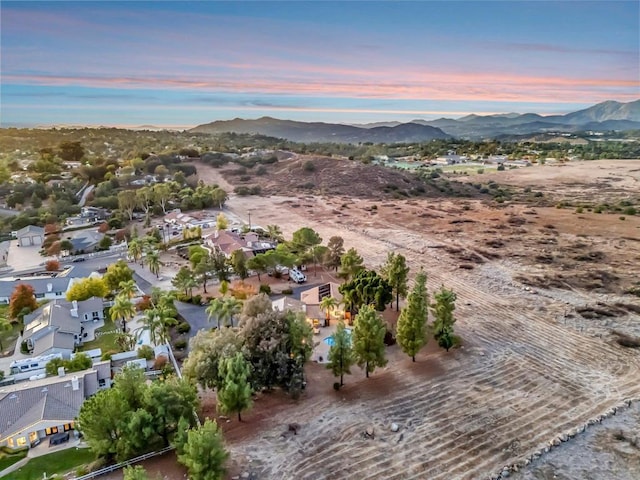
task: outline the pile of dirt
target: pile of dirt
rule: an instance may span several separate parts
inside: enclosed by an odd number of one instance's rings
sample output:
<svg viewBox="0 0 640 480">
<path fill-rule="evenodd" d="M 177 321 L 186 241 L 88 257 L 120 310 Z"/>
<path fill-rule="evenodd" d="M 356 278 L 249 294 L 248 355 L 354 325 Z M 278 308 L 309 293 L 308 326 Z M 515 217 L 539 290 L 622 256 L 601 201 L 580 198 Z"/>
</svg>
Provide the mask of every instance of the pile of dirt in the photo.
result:
<svg viewBox="0 0 640 480">
<path fill-rule="evenodd" d="M 300 193 L 367 198 L 394 198 L 399 199 L 424 196 L 429 197 L 476 197 L 481 195 L 469 185 L 440 179 L 426 181 L 420 178 L 417 174 L 375 165 L 366 165 L 356 161 L 328 157 L 299 155 L 294 158 L 286 159 L 270 165 L 265 165 L 260 169 L 240 169 L 235 165 L 230 165 L 221 170 L 226 180 L 237 187 L 252 187 L 259 186 L 261 194 L 278 195 L 290 195 L 294 192 Z"/>
</svg>

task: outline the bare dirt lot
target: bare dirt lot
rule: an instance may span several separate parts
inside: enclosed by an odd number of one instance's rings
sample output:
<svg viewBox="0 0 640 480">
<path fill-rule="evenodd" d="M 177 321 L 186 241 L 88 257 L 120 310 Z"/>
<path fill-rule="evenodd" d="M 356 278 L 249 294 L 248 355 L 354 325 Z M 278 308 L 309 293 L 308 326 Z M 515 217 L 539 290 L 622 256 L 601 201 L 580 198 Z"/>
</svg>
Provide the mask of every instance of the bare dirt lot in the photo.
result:
<svg viewBox="0 0 640 480">
<path fill-rule="evenodd" d="M 422 266 L 428 274 L 430 291 L 444 283 L 458 294 L 456 331 L 463 339 L 464 347 L 448 353 L 428 349 L 414 366 L 391 348 L 389 365 L 365 381 L 357 373 L 347 378 L 348 388 L 337 394 L 330 389 L 330 376 L 321 390 L 259 419 L 257 428 L 229 437 L 229 448 L 236 464 L 255 478 L 282 479 L 478 479 L 495 477 L 506 466 L 517 464 L 519 479 L 584 478 L 584 465 L 571 459 L 589 443 L 615 459 L 615 473 L 603 465 L 589 472 L 592 479 L 640 478 L 638 444 L 628 441 L 620 455 L 603 439 L 615 434 L 604 422 L 597 427 L 606 433 L 577 433 L 577 429 L 629 399 L 640 399 L 639 350 L 620 346 L 615 331 L 632 336 L 640 336 L 639 297 L 631 295 L 640 274 L 640 217 L 610 213 L 598 213 L 516 201 L 499 204 L 481 199 L 422 198 L 379 200 L 374 196 L 351 198 L 340 188 L 330 195 L 232 196 L 227 208 L 259 225 L 279 224 L 287 236 L 304 225 L 316 229 L 326 241 L 331 235 L 342 235 L 347 247 L 355 246 L 371 267 L 379 266 L 390 250 L 405 254 L 414 273 Z M 596 161 L 557 167 L 547 165 L 472 177 L 469 182 L 492 180 L 514 188 L 530 187 L 555 201 L 580 199 L 613 203 L 629 199 L 637 205 L 640 188 L 640 161 Z M 199 166 L 200 177 L 209 183 L 220 182 L 220 172 Z M 619 410 L 617 418 L 625 414 L 637 434 L 639 417 Z M 297 435 L 283 434 L 292 421 L 301 425 Z M 552 444 L 565 433 L 568 441 L 555 448 Z M 373 439 L 362 436 L 369 427 L 376 431 Z M 399 424 L 399 432 L 390 431 L 391 422 Z"/>
</svg>

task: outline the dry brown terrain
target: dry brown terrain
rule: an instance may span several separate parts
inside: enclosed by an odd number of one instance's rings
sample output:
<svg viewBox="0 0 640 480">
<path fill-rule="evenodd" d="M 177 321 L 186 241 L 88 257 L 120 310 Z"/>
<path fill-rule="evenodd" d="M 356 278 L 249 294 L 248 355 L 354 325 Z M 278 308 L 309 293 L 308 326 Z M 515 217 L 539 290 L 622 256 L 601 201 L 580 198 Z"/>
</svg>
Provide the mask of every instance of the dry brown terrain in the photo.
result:
<svg viewBox="0 0 640 480">
<path fill-rule="evenodd" d="M 428 274 L 430 291 L 444 283 L 458 294 L 456 331 L 464 340 L 464 347 L 448 353 L 428 349 L 414 366 L 392 347 L 390 364 L 367 381 L 356 373 L 347 379 L 348 388 L 336 395 L 329 384 L 286 408 L 273 408 L 272 415 L 262 416 L 255 429 L 245 427 L 243 435 L 231 435 L 229 447 L 239 469 L 263 479 L 476 479 L 496 477 L 506 465 L 518 464 L 527 479 L 584 478 L 561 453 L 586 434 L 580 433 L 551 452 L 563 459 L 562 476 L 550 476 L 545 454 L 525 467 L 525 462 L 563 434 L 573 437 L 579 427 L 631 399 L 640 399 L 639 350 L 620 347 L 612 330 L 640 336 L 639 298 L 624 293 L 638 281 L 640 258 L 640 217 L 600 214 L 515 203 L 496 205 L 485 200 L 426 198 L 383 200 L 348 198 L 341 189 L 330 196 L 231 197 L 228 210 L 261 225 L 279 224 L 287 235 L 304 225 L 318 230 L 326 241 L 332 234 L 344 237 L 347 247 L 355 246 L 371 267 L 380 265 L 390 250 L 405 254 L 414 272 L 423 267 Z M 640 161 L 597 161 L 558 166 L 534 167 L 492 174 L 495 181 L 517 187 L 529 186 L 550 196 L 614 202 L 628 198 L 639 199 Z M 589 479 L 640 478 L 639 448 L 626 446 L 625 462 L 616 464 L 628 476 L 607 476 L 608 469 L 600 467 Z M 199 176 L 207 182 L 221 182 L 219 170 L 201 167 Z M 297 435 L 282 435 L 291 421 L 302 425 Z M 375 439 L 363 438 L 366 428 L 374 428 Z M 393 421 L 401 428 L 395 433 L 389 429 Z"/>
</svg>

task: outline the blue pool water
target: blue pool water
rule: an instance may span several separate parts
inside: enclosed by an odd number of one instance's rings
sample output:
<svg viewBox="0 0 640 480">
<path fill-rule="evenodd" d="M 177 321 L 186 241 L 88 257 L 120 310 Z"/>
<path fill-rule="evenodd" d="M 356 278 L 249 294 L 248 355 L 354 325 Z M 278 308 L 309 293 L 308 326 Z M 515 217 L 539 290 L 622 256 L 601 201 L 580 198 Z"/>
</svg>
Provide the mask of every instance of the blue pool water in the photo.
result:
<svg viewBox="0 0 640 480">
<path fill-rule="evenodd" d="M 330 347 L 334 345 L 334 342 L 332 337 L 330 336 L 323 339 L 324 343 L 326 343 Z M 349 328 L 345 328 L 345 330 L 349 336 L 351 333 L 351 329 Z"/>
</svg>

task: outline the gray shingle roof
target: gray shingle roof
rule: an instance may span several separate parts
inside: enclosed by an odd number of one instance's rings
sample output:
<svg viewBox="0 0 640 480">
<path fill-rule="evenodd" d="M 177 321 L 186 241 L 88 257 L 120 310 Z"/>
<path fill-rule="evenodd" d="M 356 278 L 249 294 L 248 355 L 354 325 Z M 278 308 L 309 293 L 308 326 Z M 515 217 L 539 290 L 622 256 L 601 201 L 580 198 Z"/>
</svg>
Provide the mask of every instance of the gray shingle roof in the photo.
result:
<svg viewBox="0 0 640 480">
<path fill-rule="evenodd" d="M 95 388 L 85 388 L 94 383 L 97 385 L 97 373 L 94 369 L 72 374 L 78 378 L 79 390 L 72 390 L 72 376 L 58 377 L 56 376 L 30 382 L 24 382 L 0 388 L 0 441 L 40 421 L 47 420 L 58 420 L 62 422 L 70 422 L 76 417 L 85 398 L 95 393 Z"/>
<path fill-rule="evenodd" d="M 32 225 L 28 225 L 28 226 L 22 228 L 17 231 L 17 238 L 19 238 L 25 235 L 36 235 L 38 234 L 44 236 L 45 231 L 44 228 Z"/>
<path fill-rule="evenodd" d="M 32 286 L 36 295 L 51 292 L 59 292 L 66 293 L 72 278 L 38 278 L 15 280 L 0 280 L 0 298 L 5 297 L 10 297 L 15 288 L 19 284 L 26 284 Z"/>
</svg>

